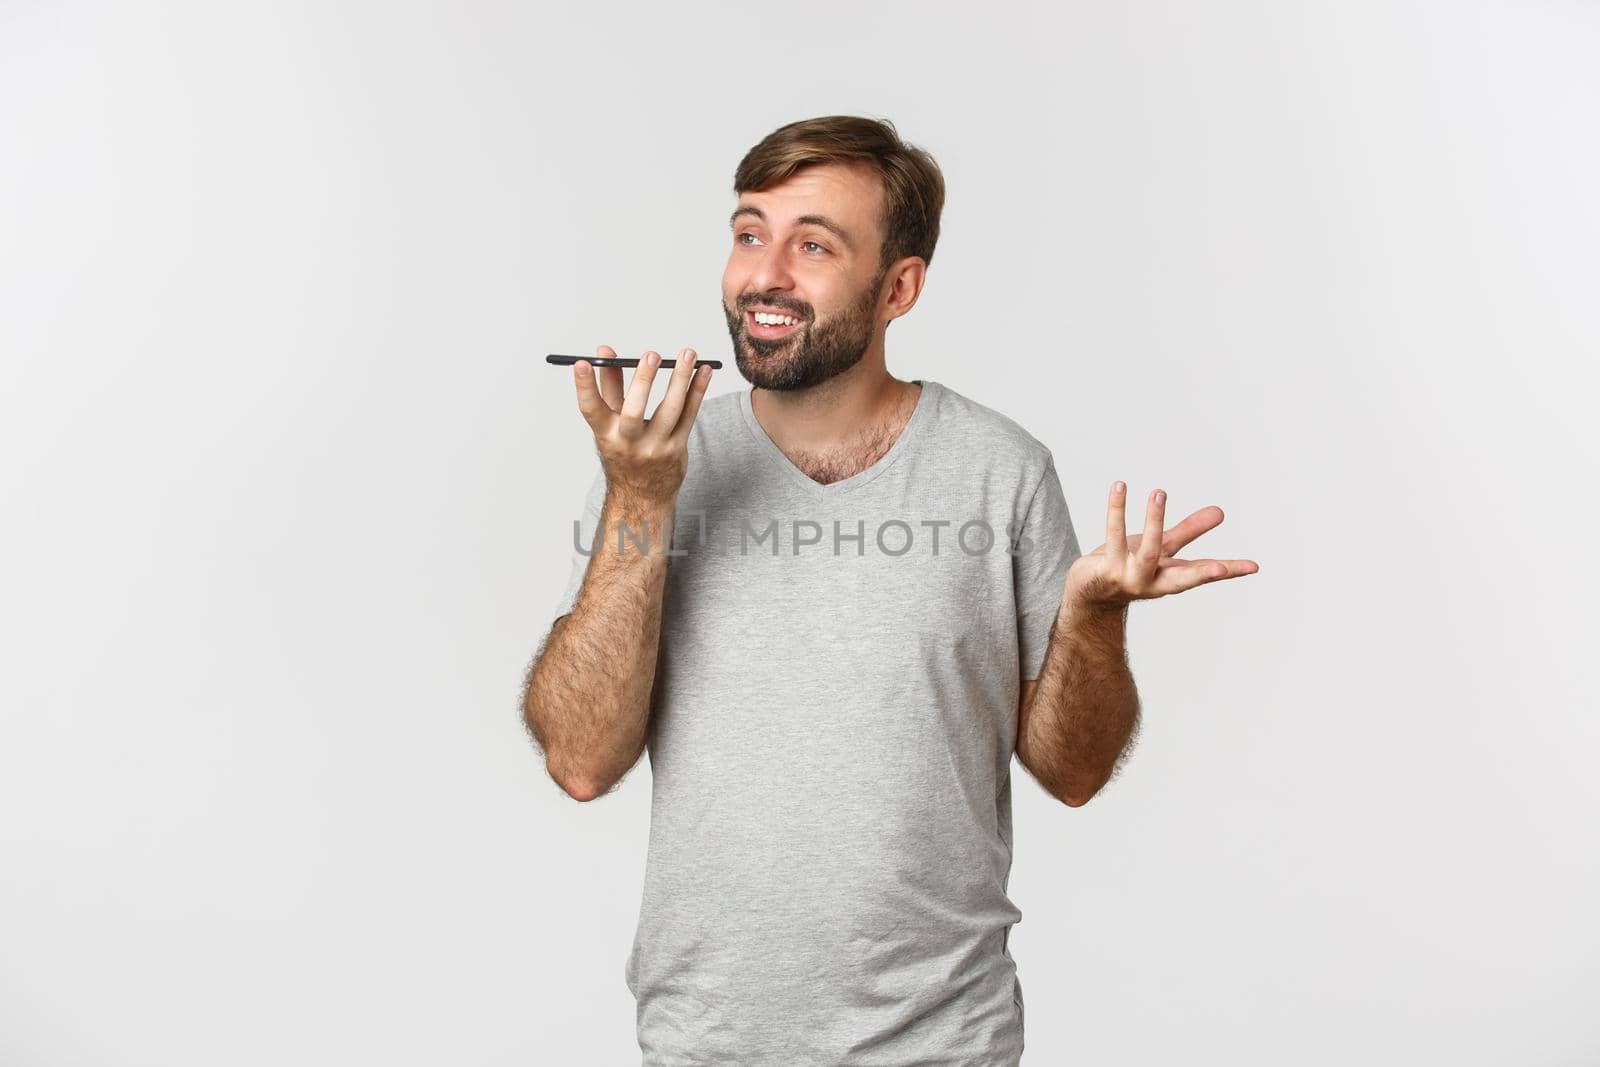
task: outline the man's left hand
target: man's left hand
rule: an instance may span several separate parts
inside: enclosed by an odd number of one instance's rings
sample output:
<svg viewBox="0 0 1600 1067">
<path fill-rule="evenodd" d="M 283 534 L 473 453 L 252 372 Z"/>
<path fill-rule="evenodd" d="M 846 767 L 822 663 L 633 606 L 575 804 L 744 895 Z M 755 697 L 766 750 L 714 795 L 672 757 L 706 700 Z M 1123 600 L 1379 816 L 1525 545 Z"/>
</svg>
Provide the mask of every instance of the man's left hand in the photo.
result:
<svg viewBox="0 0 1600 1067">
<path fill-rule="evenodd" d="M 1223 521 L 1222 508 L 1211 506 L 1197 511 L 1170 530 L 1163 531 L 1166 492 L 1156 489 L 1149 497 L 1144 533 L 1129 538 L 1126 533 L 1126 484 L 1120 481 L 1113 483 L 1108 508 L 1106 542 L 1078 558 L 1069 569 L 1066 595 L 1070 606 L 1093 612 L 1117 612 L 1134 600 L 1162 597 L 1214 581 L 1255 573 L 1260 569 L 1253 560 L 1180 559 L 1174 553 Z"/>
</svg>

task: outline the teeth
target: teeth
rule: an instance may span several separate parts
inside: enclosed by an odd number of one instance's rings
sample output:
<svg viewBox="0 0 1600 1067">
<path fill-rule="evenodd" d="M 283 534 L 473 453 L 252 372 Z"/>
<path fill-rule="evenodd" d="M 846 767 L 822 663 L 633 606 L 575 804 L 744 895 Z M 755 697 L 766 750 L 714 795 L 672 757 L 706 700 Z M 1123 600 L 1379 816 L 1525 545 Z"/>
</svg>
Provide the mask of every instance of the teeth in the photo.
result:
<svg viewBox="0 0 1600 1067">
<path fill-rule="evenodd" d="M 799 321 L 789 316 L 757 311 L 753 315 L 758 323 L 770 325 L 795 325 Z"/>
</svg>

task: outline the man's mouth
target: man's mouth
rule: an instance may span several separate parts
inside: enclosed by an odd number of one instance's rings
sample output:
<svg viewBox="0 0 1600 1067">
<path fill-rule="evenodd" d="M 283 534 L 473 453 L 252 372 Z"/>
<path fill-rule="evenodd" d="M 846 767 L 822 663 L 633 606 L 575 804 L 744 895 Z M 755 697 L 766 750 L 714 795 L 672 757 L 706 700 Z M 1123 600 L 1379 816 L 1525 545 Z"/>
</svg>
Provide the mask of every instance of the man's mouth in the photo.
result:
<svg viewBox="0 0 1600 1067">
<path fill-rule="evenodd" d="M 783 338 L 800 328 L 803 322 L 799 317 L 784 313 L 759 310 L 747 310 L 745 316 L 748 330 L 753 337 L 765 340 L 771 340 Z"/>
</svg>

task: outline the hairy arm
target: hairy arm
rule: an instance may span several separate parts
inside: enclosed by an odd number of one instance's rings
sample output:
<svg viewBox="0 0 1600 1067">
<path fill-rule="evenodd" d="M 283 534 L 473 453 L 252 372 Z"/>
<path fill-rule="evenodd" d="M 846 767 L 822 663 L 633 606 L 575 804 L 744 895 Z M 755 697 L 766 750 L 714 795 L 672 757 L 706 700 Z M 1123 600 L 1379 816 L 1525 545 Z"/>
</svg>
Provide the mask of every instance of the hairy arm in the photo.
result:
<svg viewBox="0 0 1600 1067">
<path fill-rule="evenodd" d="M 1116 610 L 1082 607 L 1070 597 L 1064 600 L 1054 623 L 1039 679 L 1022 682 L 1017 749 L 1019 760 L 1051 795 L 1073 808 L 1085 804 L 1109 781 L 1138 731 L 1139 702 L 1125 652 L 1126 605 Z"/>
<path fill-rule="evenodd" d="M 573 611 L 558 618 L 527 673 L 522 704 L 525 723 L 543 751 L 550 776 L 573 798 L 584 802 L 605 794 L 634 766 L 646 745 L 660 642 L 662 604 L 669 559 L 663 534 L 671 509 L 631 502 L 609 492 L 596 528 L 596 542 Z M 619 553 L 619 523 L 643 542 L 648 528 L 647 553 L 624 534 Z"/>
</svg>

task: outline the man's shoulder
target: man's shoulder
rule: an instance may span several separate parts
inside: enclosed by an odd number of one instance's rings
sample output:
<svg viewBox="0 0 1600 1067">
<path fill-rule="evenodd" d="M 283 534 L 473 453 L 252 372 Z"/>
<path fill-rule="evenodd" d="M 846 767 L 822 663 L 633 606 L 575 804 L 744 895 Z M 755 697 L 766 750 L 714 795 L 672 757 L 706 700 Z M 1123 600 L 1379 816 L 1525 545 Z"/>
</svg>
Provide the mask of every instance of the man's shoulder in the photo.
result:
<svg viewBox="0 0 1600 1067">
<path fill-rule="evenodd" d="M 705 396 L 702 400 L 697 418 L 712 416 L 723 418 L 730 417 L 739 413 L 742 390 L 733 390 L 721 394 Z"/>
<path fill-rule="evenodd" d="M 742 419 L 740 389 L 716 395 L 709 395 L 703 398 L 695 418 L 695 428 L 719 433 L 734 428 Z"/>
<path fill-rule="evenodd" d="M 956 447 L 967 450 L 979 461 L 1009 460 L 1026 469 L 1040 469 L 1053 458 L 1049 446 L 1014 418 L 940 382 L 940 421 L 946 440 Z"/>
</svg>

